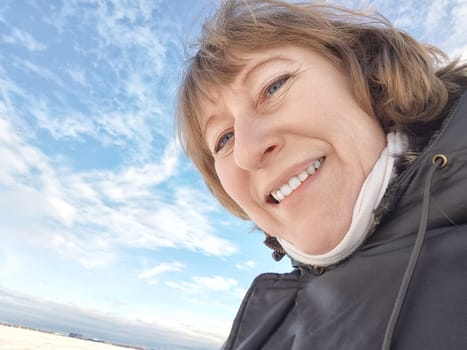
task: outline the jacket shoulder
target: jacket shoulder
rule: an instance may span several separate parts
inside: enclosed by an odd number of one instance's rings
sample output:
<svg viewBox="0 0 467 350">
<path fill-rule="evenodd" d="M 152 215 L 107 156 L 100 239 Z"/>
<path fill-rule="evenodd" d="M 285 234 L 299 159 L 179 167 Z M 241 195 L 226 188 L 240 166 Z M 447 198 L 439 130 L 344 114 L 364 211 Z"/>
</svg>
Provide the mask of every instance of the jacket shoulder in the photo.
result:
<svg viewBox="0 0 467 350">
<path fill-rule="evenodd" d="M 246 293 L 233 323 L 229 337 L 224 345 L 223 349 L 235 349 L 239 343 L 247 349 L 260 349 L 259 344 L 263 343 L 271 333 L 275 326 L 280 323 L 283 318 L 295 304 L 297 293 L 309 282 L 310 278 L 304 275 L 300 269 L 296 269 L 288 273 L 264 273 L 257 276 L 254 280 Z"/>
</svg>

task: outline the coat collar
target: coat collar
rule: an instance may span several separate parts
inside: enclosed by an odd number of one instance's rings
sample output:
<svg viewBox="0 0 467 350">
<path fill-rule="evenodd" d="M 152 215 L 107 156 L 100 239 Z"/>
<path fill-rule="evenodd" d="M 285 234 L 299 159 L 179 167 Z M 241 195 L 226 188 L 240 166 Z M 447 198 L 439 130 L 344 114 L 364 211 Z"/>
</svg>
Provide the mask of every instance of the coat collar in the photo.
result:
<svg viewBox="0 0 467 350">
<path fill-rule="evenodd" d="M 367 240 L 361 249 L 365 249 L 385 242 L 416 234 L 418 227 L 418 221 L 420 214 L 422 198 L 422 189 L 428 169 L 432 166 L 433 157 L 439 154 L 446 156 L 449 164 L 434 175 L 432 186 L 432 198 L 428 228 L 431 229 L 444 226 L 467 223 L 467 198 L 466 194 L 467 182 L 467 139 L 465 135 L 467 131 L 467 90 L 451 109 L 440 128 L 432 137 L 424 149 L 394 181 L 388 190 L 379 208 L 379 219 L 375 224 L 374 233 Z"/>
</svg>

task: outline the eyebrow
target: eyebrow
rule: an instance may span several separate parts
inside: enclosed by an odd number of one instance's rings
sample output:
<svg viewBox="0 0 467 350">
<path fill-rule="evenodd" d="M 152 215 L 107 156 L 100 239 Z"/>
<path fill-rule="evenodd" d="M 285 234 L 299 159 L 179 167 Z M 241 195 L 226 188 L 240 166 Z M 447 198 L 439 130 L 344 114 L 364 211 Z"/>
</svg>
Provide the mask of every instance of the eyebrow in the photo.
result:
<svg viewBox="0 0 467 350">
<path fill-rule="evenodd" d="M 260 61 L 255 64 L 250 68 L 246 71 L 241 79 L 241 82 L 244 83 L 247 81 L 254 72 L 268 64 L 275 63 L 276 61 L 280 61 L 289 62 L 287 63 L 294 62 L 290 59 L 282 56 L 273 56 Z"/>
</svg>

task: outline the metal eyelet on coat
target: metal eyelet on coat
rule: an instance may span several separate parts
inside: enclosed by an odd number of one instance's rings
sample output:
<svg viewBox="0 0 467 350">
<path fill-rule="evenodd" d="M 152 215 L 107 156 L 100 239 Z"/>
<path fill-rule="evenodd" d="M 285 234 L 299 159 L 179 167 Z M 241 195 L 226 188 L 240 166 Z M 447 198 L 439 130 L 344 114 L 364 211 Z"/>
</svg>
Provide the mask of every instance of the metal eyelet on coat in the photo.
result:
<svg viewBox="0 0 467 350">
<path fill-rule="evenodd" d="M 441 161 L 441 163 L 439 163 L 439 168 L 441 168 L 445 167 L 448 163 L 448 158 L 443 154 L 437 154 L 433 156 L 432 161 L 432 165 L 436 165 L 437 162 Z"/>
</svg>

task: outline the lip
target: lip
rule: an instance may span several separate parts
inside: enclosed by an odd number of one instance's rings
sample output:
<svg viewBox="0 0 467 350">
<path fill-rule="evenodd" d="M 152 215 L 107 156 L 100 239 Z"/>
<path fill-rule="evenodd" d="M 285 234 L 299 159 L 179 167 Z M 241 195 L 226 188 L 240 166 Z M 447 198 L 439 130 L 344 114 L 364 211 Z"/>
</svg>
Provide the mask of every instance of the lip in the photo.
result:
<svg viewBox="0 0 467 350">
<path fill-rule="evenodd" d="M 320 157 L 313 158 L 295 165 L 286 170 L 283 174 L 270 185 L 268 186 L 269 190 L 265 194 L 265 202 L 268 204 L 278 205 L 280 203 L 272 203 L 270 199 L 270 193 L 278 189 L 279 187 L 288 182 L 291 177 L 296 176 L 305 169 L 313 164 L 313 162 L 322 158 L 325 158 L 325 156 L 318 156 Z M 314 175 L 307 178 L 302 184 L 308 182 Z M 320 168 L 316 171 L 319 172 Z M 296 189 L 300 191 L 300 188 Z"/>
</svg>

